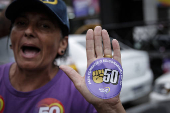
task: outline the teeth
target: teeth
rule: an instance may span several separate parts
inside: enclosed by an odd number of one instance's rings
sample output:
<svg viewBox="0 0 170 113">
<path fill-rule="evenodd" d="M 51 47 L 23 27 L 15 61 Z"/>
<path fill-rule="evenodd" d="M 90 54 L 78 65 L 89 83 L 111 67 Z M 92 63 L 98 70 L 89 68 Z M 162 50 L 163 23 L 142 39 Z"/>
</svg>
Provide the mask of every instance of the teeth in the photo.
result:
<svg viewBox="0 0 170 113">
<path fill-rule="evenodd" d="M 29 50 L 27 48 L 24 52 L 24 53 L 27 57 L 31 57 L 35 56 L 38 52 L 33 50 Z"/>
<path fill-rule="evenodd" d="M 37 52 L 33 50 L 25 50 L 24 53 L 27 54 L 36 54 Z"/>
</svg>

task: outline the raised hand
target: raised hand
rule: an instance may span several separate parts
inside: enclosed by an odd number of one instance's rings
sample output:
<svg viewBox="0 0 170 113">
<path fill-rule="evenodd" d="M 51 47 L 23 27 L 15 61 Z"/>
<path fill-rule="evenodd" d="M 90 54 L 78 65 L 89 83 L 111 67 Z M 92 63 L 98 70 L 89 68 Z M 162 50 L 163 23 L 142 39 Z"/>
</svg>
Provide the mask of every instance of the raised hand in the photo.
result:
<svg viewBox="0 0 170 113">
<path fill-rule="evenodd" d="M 90 92 L 86 86 L 85 80 L 85 76 L 83 77 L 80 76 L 76 71 L 71 68 L 67 66 L 60 66 L 60 67 L 68 76 L 73 82 L 75 86 L 78 90 L 89 103 L 93 104 L 96 109 L 99 113 L 125 113 L 125 111 L 120 101 L 119 95 L 113 98 L 109 99 L 101 99 L 95 96 L 91 93 Z M 112 54 L 111 46 L 110 43 L 110 39 L 108 34 L 106 30 L 101 30 L 103 29 L 99 26 L 95 27 L 94 31 L 91 29 L 88 30 L 86 36 L 86 43 L 87 61 L 87 67 L 94 61 L 100 58 L 103 58 L 103 54 L 106 56 L 111 56 Z M 121 59 L 120 48 L 117 40 L 113 39 L 115 40 L 112 40 L 113 51 L 114 51 L 113 59 L 117 60 L 121 65 Z M 98 79 L 95 77 L 99 77 L 102 76 L 102 71 L 99 76 L 94 73 L 94 79 Z M 102 39 L 103 41 L 103 48 L 102 45 Z M 97 81 L 95 82 L 101 82 L 99 81 L 101 80 Z"/>
</svg>

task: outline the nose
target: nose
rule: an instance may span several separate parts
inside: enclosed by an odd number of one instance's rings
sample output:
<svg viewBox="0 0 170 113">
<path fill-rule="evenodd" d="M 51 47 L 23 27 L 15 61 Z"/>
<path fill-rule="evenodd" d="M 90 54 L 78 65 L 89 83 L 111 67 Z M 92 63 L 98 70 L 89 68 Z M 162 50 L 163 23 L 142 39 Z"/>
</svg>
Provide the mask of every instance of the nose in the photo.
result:
<svg viewBox="0 0 170 113">
<path fill-rule="evenodd" d="M 29 24 L 25 31 L 25 37 L 32 38 L 30 37 L 34 38 L 35 37 L 34 32 L 34 26 L 31 24 L 30 26 Z"/>
</svg>

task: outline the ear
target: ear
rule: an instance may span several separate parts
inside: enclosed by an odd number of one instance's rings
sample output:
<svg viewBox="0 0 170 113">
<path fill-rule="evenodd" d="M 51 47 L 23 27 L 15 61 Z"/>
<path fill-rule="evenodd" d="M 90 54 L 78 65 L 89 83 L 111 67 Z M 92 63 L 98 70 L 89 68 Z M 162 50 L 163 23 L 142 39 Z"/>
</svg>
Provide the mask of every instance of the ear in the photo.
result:
<svg viewBox="0 0 170 113">
<path fill-rule="evenodd" d="M 67 47 L 68 45 L 68 36 L 65 36 L 65 37 L 61 39 L 59 46 L 58 53 L 60 55 L 64 55 Z"/>
</svg>

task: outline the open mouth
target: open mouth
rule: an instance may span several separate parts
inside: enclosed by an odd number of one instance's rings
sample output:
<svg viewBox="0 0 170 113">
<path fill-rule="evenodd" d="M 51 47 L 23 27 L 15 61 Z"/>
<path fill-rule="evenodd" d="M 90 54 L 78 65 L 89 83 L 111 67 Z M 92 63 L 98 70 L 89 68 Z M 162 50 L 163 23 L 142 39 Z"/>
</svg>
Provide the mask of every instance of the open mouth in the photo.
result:
<svg viewBox="0 0 170 113">
<path fill-rule="evenodd" d="M 24 52 L 24 56 L 29 57 L 34 57 L 35 56 L 41 51 L 40 48 L 33 46 L 23 46 L 21 47 L 23 54 Z"/>
</svg>

